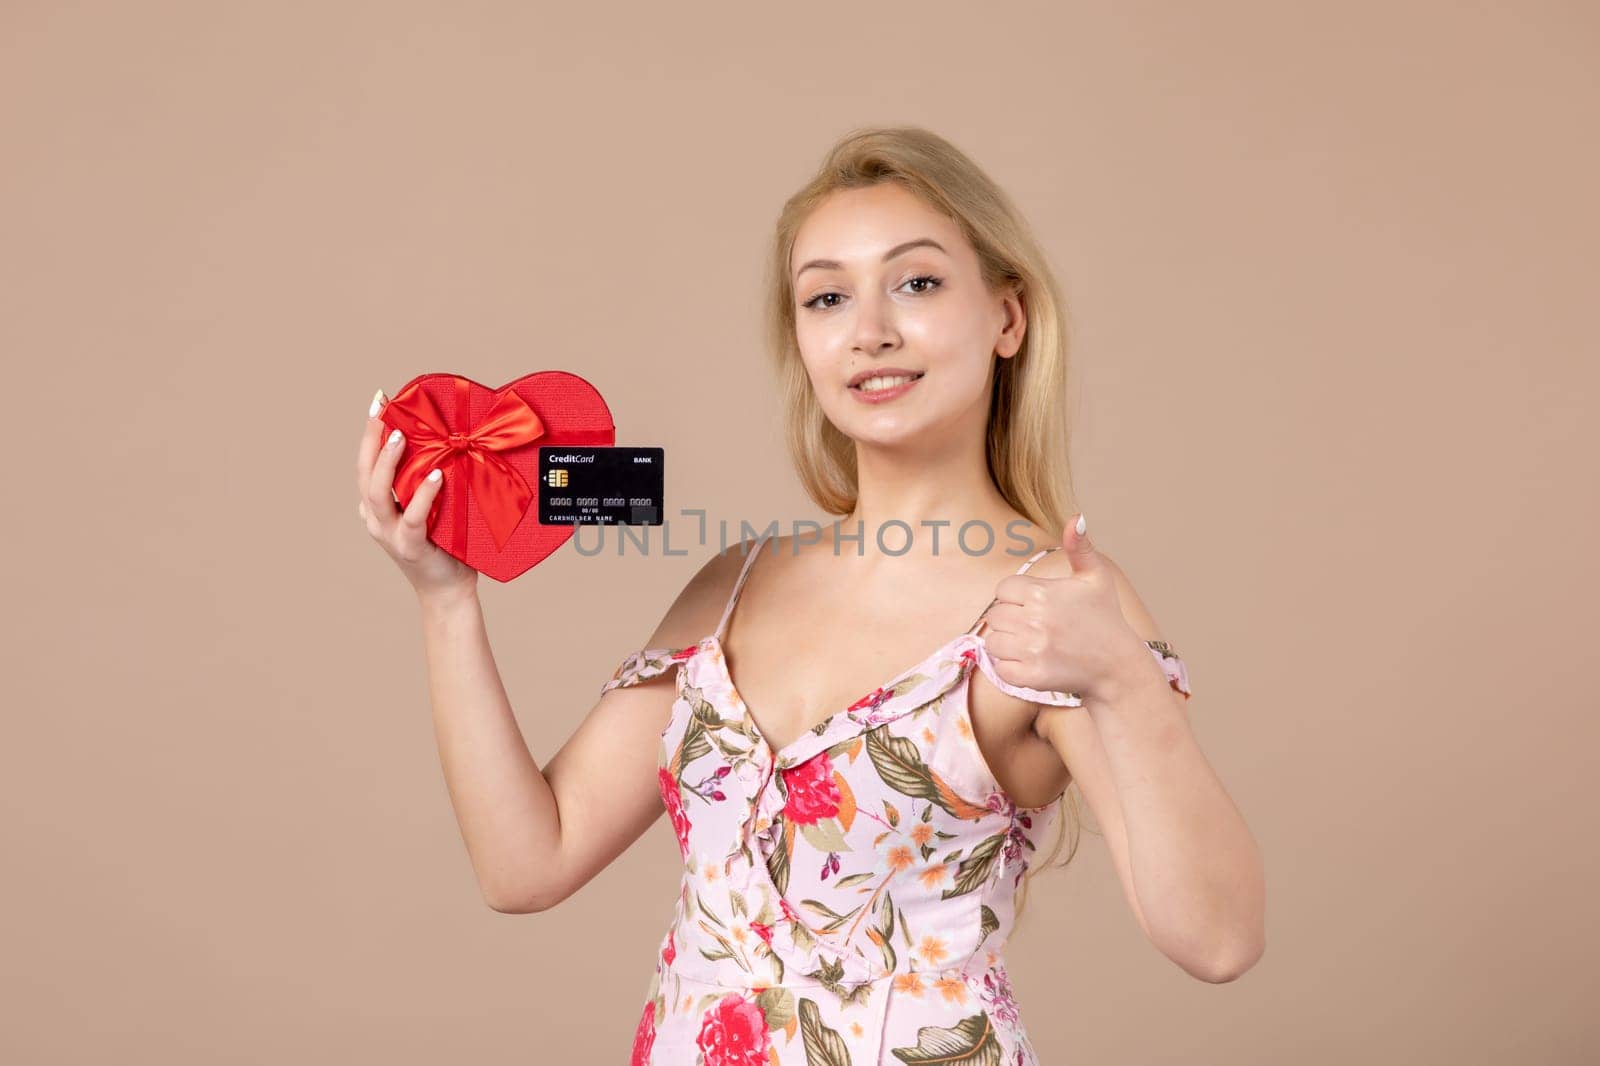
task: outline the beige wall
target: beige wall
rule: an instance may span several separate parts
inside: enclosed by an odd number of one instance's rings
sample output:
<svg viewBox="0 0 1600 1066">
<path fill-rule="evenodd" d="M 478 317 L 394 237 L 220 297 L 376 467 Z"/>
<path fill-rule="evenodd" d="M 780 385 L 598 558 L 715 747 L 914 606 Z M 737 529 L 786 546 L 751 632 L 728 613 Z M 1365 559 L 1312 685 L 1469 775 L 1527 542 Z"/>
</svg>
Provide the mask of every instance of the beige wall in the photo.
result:
<svg viewBox="0 0 1600 1066">
<path fill-rule="evenodd" d="M 733 521 L 812 517 L 780 450 L 758 332 L 759 271 L 774 213 L 832 140 L 856 124 L 923 123 L 973 153 L 1033 219 L 1068 291 L 1080 378 L 1075 461 L 1097 543 L 1121 561 L 1191 666 L 1200 739 L 1265 847 L 1270 891 L 1268 954 L 1237 983 L 1192 980 L 1142 939 L 1094 835 L 1071 867 L 1042 877 L 1010 960 L 1025 1017 L 1045 1063 L 1580 1063 L 1600 1054 L 1594 1015 L 1596 675 L 1596 71 L 1600 18 L 1591 4 L 1295 3 L 812 6 L 626 9 L 512 4 L 9 4 L 0 5 L 0 338 L 8 370 L 6 657 L 0 1058 L 19 1063 L 624 1062 L 657 942 L 671 914 L 677 850 L 664 822 L 557 913 L 503 917 L 481 903 L 441 781 L 426 702 L 414 599 L 356 518 L 349 463 L 370 395 L 427 370 L 457 370 L 490 384 L 548 367 L 582 372 L 613 404 L 621 441 L 667 448 L 669 502 Z M 498 659 L 530 745 L 548 759 L 702 557 L 583 558 L 569 548 L 510 585 L 483 584 Z"/>
</svg>

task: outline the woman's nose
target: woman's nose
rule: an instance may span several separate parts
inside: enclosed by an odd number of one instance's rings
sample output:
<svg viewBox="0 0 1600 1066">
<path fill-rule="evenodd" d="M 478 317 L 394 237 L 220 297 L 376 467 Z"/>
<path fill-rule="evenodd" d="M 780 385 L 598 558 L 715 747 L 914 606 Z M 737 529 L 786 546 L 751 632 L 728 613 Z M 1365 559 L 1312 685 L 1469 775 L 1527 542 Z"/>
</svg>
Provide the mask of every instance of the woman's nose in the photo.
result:
<svg viewBox="0 0 1600 1066">
<path fill-rule="evenodd" d="M 885 300 L 869 297 L 864 297 L 857 301 L 854 323 L 854 345 L 857 350 L 871 354 L 893 346 L 899 337 L 893 321 L 893 309 Z"/>
</svg>

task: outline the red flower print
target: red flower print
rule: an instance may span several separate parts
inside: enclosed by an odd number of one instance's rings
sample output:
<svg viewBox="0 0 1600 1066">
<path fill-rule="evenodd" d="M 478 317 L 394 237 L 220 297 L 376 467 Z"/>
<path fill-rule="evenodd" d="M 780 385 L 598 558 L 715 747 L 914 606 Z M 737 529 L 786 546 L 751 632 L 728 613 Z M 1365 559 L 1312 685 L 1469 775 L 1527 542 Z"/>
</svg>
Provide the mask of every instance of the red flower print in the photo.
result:
<svg viewBox="0 0 1600 1066">
<path fill-rule="evenodd" d="M 655 1006 L 654 1001 L 646 1002 L 641 1018 L 637 1026 L 629 1066 L 646 1066 L 650 1061 L 650 1057 L 656 1033 L 654 1020 Z"/>
<path fill-rule="evenodd" d="M 698 649 L 698 643 L 681 649 L 672 653 L 670 658 L 676 661 L 681 661 L 693 656 Z"/>
<path fill-rule="evenodd" d="M 691 828 L 691 824 L 684 810 L 680 790 L 676 780 L 669 770 L 663 767 L 658 769 L 658 787 L 673 824 L 683 858 L 687 860 L 689 853 L 688 835 Z"/>
<path fill-rule="evenodd" d="M 669 931 L 666 944 L 662 950 L 661 957 L 666 964 L 670 965 L 675 958 L 676 954 L 674 939 L 673 934 Z"/>
<path fill-rule="evenodd" d="M 960 657 L 963 664 L 962 669 L 970 668 L 977 663 L 977 652 L 971 648 L 962 650 Z"/>
<path fill-rule="evenodd" d="M 868 706 L 876 707 L 881 701 L 889 695 L 889 691 L 879 686 L 868 694 L 850 705 L 846 711 L 855 711 Z"/>
<path fill-rule="evenodd" d="M 772 940 L 772 927 L 757 921 L 750 922 L 750 928 L 770 947 Z"/>
<path fill-rule="evenodd" d="M 785 919 L 786 920 L 792 922 L 798 921 L 798 916 L 788 904 L 786 898 L 779 896 L 779 904 Z"/>
<path fill-rule="evenodd" d="M 784 814 L 790 821 L 801 824 L 814 824 L 821 819 L 836 816 L 843 797 L 833 777 L 834 772 L 827 752 L 823 751 L 795 767 L 783 771 L 787 795 Z"/>
<path fill-rule="evenodd" d="M 769 1037 L 765 1016 L 759 1007 L 736 992 L 730 992 L 705 1013 L 696 1043 L 703 1056 L 704 1066 L 766 1066 L 768 1061 Z"/>
</svg>

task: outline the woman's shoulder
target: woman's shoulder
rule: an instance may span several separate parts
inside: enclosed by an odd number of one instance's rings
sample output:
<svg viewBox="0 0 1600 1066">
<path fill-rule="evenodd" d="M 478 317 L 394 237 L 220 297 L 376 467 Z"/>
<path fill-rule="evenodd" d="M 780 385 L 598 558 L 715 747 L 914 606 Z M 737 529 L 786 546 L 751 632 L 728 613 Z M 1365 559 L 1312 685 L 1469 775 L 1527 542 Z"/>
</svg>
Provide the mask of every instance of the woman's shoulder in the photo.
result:
<svg viewBox="0 0 1600 1066">
<path fill-rule="evenodd" d="M 649 641 L 651 647 L 684 647 L 704 639 L 713 633 L 750 550 L 759 538 L 750 538 L 710 552 L 678 592 L 664 614 Z"/>
<path fill-rule="evenodd" d="M 641 643 L 632 647 L 600 690 L 602 695 L 616 688 L 627 688 L 653 678 L 670 676 L 670 667 L 691 654 L 694 647 L 714 633 L 723 608 L 735 582 L 743 557 L 737 544 L 713 553 L 704 559 L 678 592 L 649 636 Z"/>
</svg>

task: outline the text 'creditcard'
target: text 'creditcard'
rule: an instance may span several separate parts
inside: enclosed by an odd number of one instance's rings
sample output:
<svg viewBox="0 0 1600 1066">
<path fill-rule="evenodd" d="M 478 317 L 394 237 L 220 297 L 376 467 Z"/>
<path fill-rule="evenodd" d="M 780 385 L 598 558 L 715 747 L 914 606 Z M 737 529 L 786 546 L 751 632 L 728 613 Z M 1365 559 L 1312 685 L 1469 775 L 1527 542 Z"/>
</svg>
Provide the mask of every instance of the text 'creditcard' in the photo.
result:
<svg viewBox="0 0 1600 1066">
<path fill-rule="evenodd" d="M 539 448 L 539 520 L 541 524 L 611 524 L 658 525 L 663 523 L 664 449 L 660 447 L 607 446 L 557 446 Z"/>
</svg>

